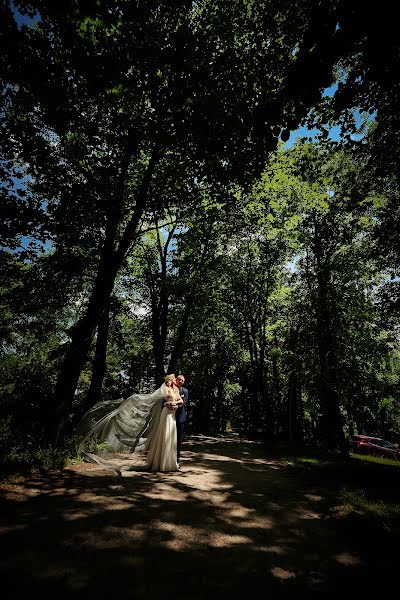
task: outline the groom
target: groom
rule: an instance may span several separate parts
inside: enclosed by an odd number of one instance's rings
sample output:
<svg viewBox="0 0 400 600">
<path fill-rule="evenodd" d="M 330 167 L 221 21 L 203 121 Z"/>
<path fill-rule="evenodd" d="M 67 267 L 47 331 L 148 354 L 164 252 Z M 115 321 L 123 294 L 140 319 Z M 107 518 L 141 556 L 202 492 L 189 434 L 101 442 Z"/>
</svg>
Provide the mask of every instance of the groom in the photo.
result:
<svg viewBox="0 0 400 600">
<path fill-rule="evenodd" d="M 185 376 L 180 374 L 176 378 L 176 384 L 179 390 L 180 395 L 183 401 L 183 405 L 182 405 L 176 409 L 176 416 L 177 438 L 177 461 L 179 466 L 180 461 L 180 457 L 181 447 L 184 435 L 184 428 L 186 420 L 186 410 L 188 407 L 188 390 L 183 386 L 185 381 Z"/>
</svg>

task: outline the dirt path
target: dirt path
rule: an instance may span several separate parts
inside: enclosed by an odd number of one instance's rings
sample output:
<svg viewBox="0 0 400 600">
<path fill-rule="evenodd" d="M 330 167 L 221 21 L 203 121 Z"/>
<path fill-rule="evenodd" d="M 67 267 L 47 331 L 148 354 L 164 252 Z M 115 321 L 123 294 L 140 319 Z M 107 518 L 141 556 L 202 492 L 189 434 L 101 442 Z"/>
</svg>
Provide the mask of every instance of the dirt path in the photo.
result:
<svg viewBox="0 0 400 600">
<path fill-rule="evenodd" d="M 374 541 L 374 534 L 361 517 L 335 509 L 330 494 L 276 460 L 268 458 L 259 443 L 193 435 L 183 443 L 182 472 L 163 474 L 127 472 L 120 477 L 88 464 L 33 477 L 1 490 L 0 544 L 2 549 L 1 584 L 3 591 L 8 583 L 12 591 L 8 596 L 17 599 L 38 594 L 39 598 L 144 599 L 184 598 L 188 600 L 214 598 L 293 598 L 304 592 L 314 597 L 349 597 L 351 593 L 382 595 L 396 579 L 397 553 L 391 554 Z"/>
</svg>

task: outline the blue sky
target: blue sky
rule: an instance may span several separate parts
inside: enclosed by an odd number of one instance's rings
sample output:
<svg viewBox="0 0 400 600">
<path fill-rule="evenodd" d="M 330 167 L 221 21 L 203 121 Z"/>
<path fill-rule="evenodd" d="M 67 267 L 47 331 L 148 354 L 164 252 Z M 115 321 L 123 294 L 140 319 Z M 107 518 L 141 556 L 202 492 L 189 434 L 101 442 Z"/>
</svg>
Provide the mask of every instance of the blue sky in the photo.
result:
<svg viewBox="0 0 400 600">
<path fill-rule="evenodd" d="M 38 17 L 33 18 L 33 19 L 25 15 L 21 15 L 14 5 L 12 1 L 11 0 L 10 4 L 14 14 L 14 17 L 19 27 L 24 24 L 34 24 L 38 19 Z"/>
<path fill-rule="evenodd" d="M 314 139 L 318 134 L 320 130 L 314 129 L 310 130 L 303 126 L 291 132 L 289 139 L 285 145 L 288 149 L 295 143 L 297 138 L 311 137 Z M 339 84 L 335 83 L 328 88 L 326 88 L 322 94 L 323 97 L 332 97 L 335 93 Z M 336 126 L 330 130 L 330 134 L 329 137 L 335 141 L 339 141 L 340 137 L 340 127 Z"/>
</svg>

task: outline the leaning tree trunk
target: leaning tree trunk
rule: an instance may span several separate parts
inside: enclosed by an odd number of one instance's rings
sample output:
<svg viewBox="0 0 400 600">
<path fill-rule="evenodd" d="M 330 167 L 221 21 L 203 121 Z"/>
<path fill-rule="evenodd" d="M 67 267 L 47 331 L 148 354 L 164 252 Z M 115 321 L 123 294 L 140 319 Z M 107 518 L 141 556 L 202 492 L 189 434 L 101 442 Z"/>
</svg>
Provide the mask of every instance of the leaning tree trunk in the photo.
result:
<svg viewBox="0 0 400 600">
<path fill-rule="evenodd" d="M 58 443 L 64 434 L 68 423 L 68 415 L 72 410 L 73 398 L 78 384 L 79 378 L 85 364 L 88 352 L 99 323 L 103 316 L 113 288 L 117 270 L 117 265 L 112 251 L 105 246 L 102 255 L 91 297 L 85 314 L 76 324 L 73 331 L 70 345 L 65 356 L 54 392 L 55 410 L 53 426 L 56 428 L 54 442 Z"/>
<path fill-rule="evenodd" d="M 98 326 L 95 353 L 90 386 L 83 407 L 83 412 L 93 406 L 99 401 L 103 382 L 106 370 L 107 348 L 110 319 L 110 298 L 105 307 L 103 315 Z"/>
<path fill-rule="evenodd" d="M 52 425 L 54 429 L 50 433 L 52 441 L 57 445 L 65 434 L 68 424 L 68 416 L 72 411 L 73 399 L 79 379 L 87 358 L 88 352 L 98 326 L 109 302 L 117 274 L 136 235 L 138 226 L 146 205 L 152 175 L 160 153 L 155 149 L 148 165 L 139 190 L 136 205 L 130 220 L 126 226 L 118 247 L 114 250 L 115 243 L 119 221 L 114 217 L 109 223 L 92 294 L 90 298 L 86 312 L 76 325 L 73 331 L 71 342 L 64 359 L 54 393 L 54 420 Z"/>
</svg>

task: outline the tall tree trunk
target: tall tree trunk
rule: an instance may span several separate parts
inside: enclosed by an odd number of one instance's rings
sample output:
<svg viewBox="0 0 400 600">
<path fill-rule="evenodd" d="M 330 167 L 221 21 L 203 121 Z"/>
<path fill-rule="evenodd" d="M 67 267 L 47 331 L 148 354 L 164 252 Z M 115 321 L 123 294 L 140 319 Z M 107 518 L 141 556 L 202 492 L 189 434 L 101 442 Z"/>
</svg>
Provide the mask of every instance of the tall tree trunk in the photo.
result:
<svg viewBox="0 0 400 600">
<path fill-rule="evenodd" d="M 191 413 L 193 416 L 193 420 L 192 420 L 194 432 L 199 433 L 206 434 L 210 433 L 210 387 L 203 382 L 208 382 L 210 378 L 208 366 L 205 366 L 202 376 L 198 379 L 201 383 L 191 389 L 191 396 L 196 398 L 196 403 L 191 405 Z"/>
<path fill-rule="evenodd" d="M 304 443 L 304 414 L 302 400 L 301 369 L 298 358 L 300 320 L 298 320 L 295 327 L 290 331 L 288 339 L 289 355 L 289 360 L 288 364 L 289 370 L 287 398 L 288 438 L 291 443 Z"/>
<path fill-rule="evenodd" d="M 167 238 L 163 245 L 158 222 L 156 222 L 157 239 L 157 243 L 161 268 L 158 274 L 161 283 L 157 284 L 152 272 L 152 265 L 148 263 L 148 278 L 151 298 L 152 320 L 153 354 L 155 363 L 156 379 L 160 384 L 163 382 L 165 374 L 164 358 L 165 359 L 168 330 L 169 302 L 169 297 L 170 293 L 167 278 L 167 261 L 169 246 L 175 232 L 176 224 L 169 232 Z M 173 373 L 169 369 L 167 373 Z"/>
<path fill-rule="evenodd" d="M 222 377 L 217 381 L 216 387 L 217 387 L 216 411 L 217 433 L 226 433 L 226 422 L 223 418 L 223 401 L 224 381 Z"/>
<path fill-rule="evenodd" d="M 294 442 L 295 436 L 296 408 L 295 409 L 296 403 L 295 404 L 296 396 L 296 376 L 295 372 L 291 371 L 289 376 L 288 387 L 288 437 L 290 442 Z"/>
<path fill-rule="evenodd" d="M 294 365 L 289 375 L 288 388 L 288 435 L 290 443 L 303 443 L 304 434 L 303 429 L 303 416 L 301 392 L 301 387 L 298 374 L 298 365 Z"/>
<path fill-rule="evenodd" d="M 73 331 L 70 345 L 66 353 L 55 389 L 54 396 L 54 420 L 50 434 L 53 442 L 59 443 L 67 430 L 68 422 L 68 415 L 72 412 L 73 398 L 78 384 L 79 378 L 86 361 L 88 352 L 97 328 L 109 302 L 117 274 L 134 239 L 137 232 L 137 228 L 145 208 L 152 175 L 159 156 L 158 151 L 155 150 L 148 165 L 139 190 L 134 211 L 125 229 L 117 249 L 114 250 L 119 222 L 117 218 L 110 219 L 108 226 L 93 290 L 85 314 L 76 324 Z"/>
<path fill-rule="evenodd" d="M 78 384 L 79 378 L 85 363 L 90 346 L 100 321 L 103 316 L 112 291 L 117 271 L 117 266 L 112 251 L 105 244 L 91 297 L 85 314 L 76 324 L 73 331 L 70 345 L 66 353 L 55 389 L 54 395 L 55 407 L 55 421 L 52 425 L 56 427 L 54 442 L 57 444 L 65 433 L 68 422 L 68 415 L 72 410 L 73 398 Z"/>
<path fill-rule="evenodd" d="M 108 299 L 98 327 L 95 353 L 90 386 L 84 405 L 84 411 L 95 405 L 100 399 L 100 395 L 106 370 L 107 347 L 110 319 L 110 299 Z"/>
<path fill-rule="evenodd" d="M 343 456 L 349 455 L 343 429 L 337 385 L 337 380 L 335 358 L 334 339 L 332 333 L 332 320 L 328 297 L 328 279 L 329 273 L 323 259 L 322 243 L 316 220 L 314 218 L 314 250 L 316 261 L 316 273 L 318 293 L 317 319 L 317 334 L 320 371 L 320 395 L 323 414 L 322 419 L 322 434 L 324 442 L 328 449 L 334 450 L 338 449 Z"/>
<path fill-rule="evenodd" d="M 169 363 L 168 368 L 168 372 L 172 373 L 176 371 L 183 353 L 185 340 L 188 328 L 189 320 L 194 299 L 192 295 L 186 296 L 186 303 L 184 311 L 178 330 L 174 345 L 172 349 Z"/>
<path fill-rule="evenodd" d="M 158 299 L 155 296 L 152 301 L 152 322 L 153 344 L 153 354 L 155 363 L 156 379 L 160 384 L 164 381 L 165 371 L 164 360 L 167 340 L 168 328 L 169 298 L 166 282 L 164 277 Z M 167 369 L 167 373 L 172 373 L 171 369 Z"/>
<path fill-rule="evenodd" d="M 161 331 L 163 327 L 161 321 L 166 311 L 159 312 L 159 303 L 153 298 L 152 305 L 152 331 L 153 353 L 155 368 L 155 373 L 156 381 L 161 384 L 165 375 L 164 358 L 165 354 L 166 338 L 164 340 Z M 168 368 L 167 373 L 173 373 Z"/>
<path fill-rule="evenodd" d="M 168 368 L 168 373 L 173 373 L 179 368 L 179 364 L 184 350 L 184 345 L 188 328 L 189 321 L 195 298 L 194 293 L 188 293 L 185 297 L 185 306 L 174 344 L 171 353 Z M 195 269 L 192 274 L 191 289 L 195 289 L 200 283 L 200 279 L 206 269 L 208 255 L 210 244 L 210 240 L 212 237 L 212 226 L 209 227 L 208 235 L 205 241 Z"/>
<path fill-rule="evenodd" d="M 273 405 L 273 413 L 275 417 L 275 424 L 274 431 L 275 437 L 279 432 L 284 434 L 286 434 L 287 423 L 282 405 L 283 403 L 279 370 L 276 356 L 274 352 L 271 357 L 272 367 L 272 393 L 271 393 Z M 275 339 L 275 347 L 278 347 L 278 343 Z"/>
</svg>

